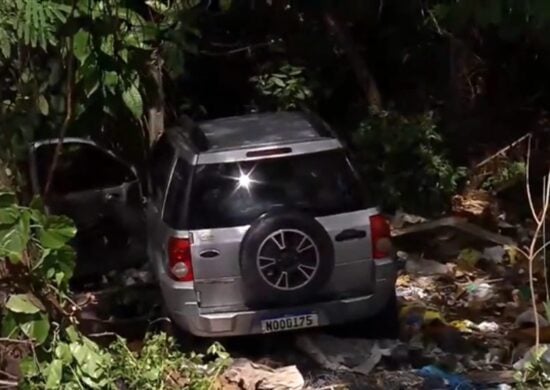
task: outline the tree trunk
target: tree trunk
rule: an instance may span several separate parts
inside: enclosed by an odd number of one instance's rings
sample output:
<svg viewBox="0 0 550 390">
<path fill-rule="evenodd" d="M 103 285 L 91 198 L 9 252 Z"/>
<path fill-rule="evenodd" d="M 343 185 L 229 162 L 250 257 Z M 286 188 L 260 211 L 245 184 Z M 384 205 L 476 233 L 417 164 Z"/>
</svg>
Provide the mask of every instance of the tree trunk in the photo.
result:
<svg viewBox="0 0 550 390">
<path fill-rule="evenodd" d="M 156 50 L 153 54 L 151 64 L 151 72 L 156 85 L 156 92 L 153 105 L 148 109 L 148 130 L 149 146 L 153 145 L 164 132 L 164 95 L 162 79 L 162 59 Z"/>
<path fill-rule="evenodd" d="M 329 12 L 324 12 L 324 20 L 328 30 L 334 37 L 337 44 L 345 53 L 351 65 L 357 79 L 362 89 L 368 104 L 371 108 L 377 112 L 382 111 L 382 98 L 376 82 L 366 63 L 357 50 L 355 46 L 348 30 L 335 15 Z"/>
</svg>

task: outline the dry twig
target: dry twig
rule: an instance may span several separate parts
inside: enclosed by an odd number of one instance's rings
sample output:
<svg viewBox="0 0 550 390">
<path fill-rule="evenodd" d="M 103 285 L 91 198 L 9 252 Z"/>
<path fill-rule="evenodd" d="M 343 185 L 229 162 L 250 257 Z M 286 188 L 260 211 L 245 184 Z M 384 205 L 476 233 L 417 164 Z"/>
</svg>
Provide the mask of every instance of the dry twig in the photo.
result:
<svg viewBox="0 0 550 390">
<path fill-rule="evenodd" d="M 544 251 L 548 243 L 543 243 L 543 245 L 537 248 L 537 244 L 547 215 L 550 202 L 550 172 L 546 175 L 544 195 L 540 213 L 537 213 L 532 197 L 530 183 L 530 177 L 529 173 L 530 169 L 531 147 L 531 137 L 529 137 L 528 142 L 526 168 L 526 191 L 529 205 L 533 218 L 536 223 L 535 231 L 530 244 L 526 251 L 518 247 L 515 248 L 528 259 L 529 285 L 531 293 L 531 303 L 534 313 L 537 313 L 537 305 L 534 284 L 534 262 L 541 252 Z M 535 329 L 535 350 L 538 350 L 540 343 L 540 322 L 538 316 L 534 315 Z"/>
</svg>

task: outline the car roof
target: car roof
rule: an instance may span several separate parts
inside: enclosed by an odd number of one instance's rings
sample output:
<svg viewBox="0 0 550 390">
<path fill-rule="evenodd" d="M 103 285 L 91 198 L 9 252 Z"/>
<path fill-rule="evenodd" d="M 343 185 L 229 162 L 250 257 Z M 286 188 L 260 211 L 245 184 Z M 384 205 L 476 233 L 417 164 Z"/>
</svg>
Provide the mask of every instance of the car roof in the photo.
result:
<svg viewBox="0 0 550 390">
<path fill-rule="evenodd" d="M 216 151 L 250 147 L 294 143 L 322 139 L 328 136 L 321 136 L 322 126 L 304 113 L 296 112 L 268 112 L 221 118 L 198 123 L 198 129 L 204 136 L 208 144 L 207 153 Z"/>
</svg>

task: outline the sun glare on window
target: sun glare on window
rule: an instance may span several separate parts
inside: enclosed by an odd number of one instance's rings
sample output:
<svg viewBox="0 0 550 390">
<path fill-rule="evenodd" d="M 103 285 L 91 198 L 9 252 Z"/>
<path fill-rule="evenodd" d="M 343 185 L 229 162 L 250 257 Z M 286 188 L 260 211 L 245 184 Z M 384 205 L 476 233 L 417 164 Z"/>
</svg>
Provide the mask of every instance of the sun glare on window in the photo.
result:
<svg viewBox="0 0 550 390">
<path fill-rule="evenodd" d="M 239 188 L 243 188 L 247 190 L 249 189 L 251 183 L 251 179 L 249 175 L 250 174 L 241 173 L 240 177 L 238 179 L 238 186 Z"/>
</svg>

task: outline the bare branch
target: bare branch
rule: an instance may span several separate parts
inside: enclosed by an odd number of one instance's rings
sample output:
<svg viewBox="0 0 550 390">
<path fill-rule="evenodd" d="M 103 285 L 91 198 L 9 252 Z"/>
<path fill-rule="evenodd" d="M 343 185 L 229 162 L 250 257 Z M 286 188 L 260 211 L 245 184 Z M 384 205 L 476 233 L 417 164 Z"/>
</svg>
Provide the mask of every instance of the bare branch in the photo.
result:
<svg viewBox="0 0 550 390">
<path fill-rule="evenodd" d="M 272 39 L 266 42 L 262 42 L 254 44 L 252 44 L 237 48 L 219 52 L 210 51 L 206 50 L 201 50 L 200 53 L 204 55 L 213 56 L 227 56 L 237 54 L 244 52 L 251 52 L 254 50 L 265 47 L 268 47 L 278 43 L 282 43 L 284 41 L 280 38 Z"/>
<path fill-rule="evenodd" d="M 527 156 L 526 165 L 526 188 L 527 196 L 531 212 L 534 219 L 538 225 L 540 222 L 536 212 L 532 197 L 530 186 L 530 167 L 531 151 L 532 137 L 533 136 L 529 135 L 528 142 Z"/>
<path fill-rule="evenodd" d="M 30 340 L 22 340 L 7 338 L 0 338 L 0 343 L 4 343 L 21 344 L 32 344 L 34 343 Z"/>
<path fill-rule="evenodd" d="M 18 382 L 14 381 L 2 380 L 0 380 L 0 386 L 4 388 L 17 388 L 18 386 Z"/>
</svg>

